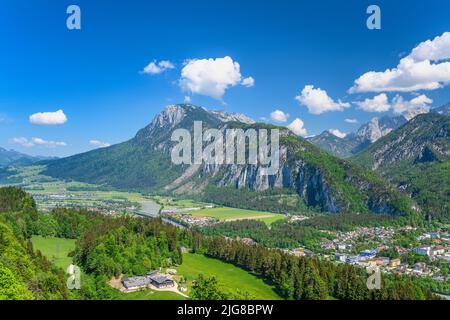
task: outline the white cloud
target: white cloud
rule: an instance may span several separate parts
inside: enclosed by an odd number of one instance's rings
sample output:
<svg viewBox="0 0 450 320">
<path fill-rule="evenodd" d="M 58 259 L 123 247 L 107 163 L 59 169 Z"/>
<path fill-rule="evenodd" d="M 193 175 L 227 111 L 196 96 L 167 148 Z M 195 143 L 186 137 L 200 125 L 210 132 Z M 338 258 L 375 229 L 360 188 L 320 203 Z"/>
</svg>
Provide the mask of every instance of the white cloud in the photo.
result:
<svg viewBox="0 0 450 320">
<path fill-rule="evenodd" d="M 29 119 L 30 123 L 40 125 L 61 125 L 67 122 L 67 118 L 63 111 L 64 110 L 59 110 L 55 112 L 42 112 L 36 113 L 30 116 L 29 115 Z"/>
<path fill-rule="evenodd" d="M 99 148 L 103 148 L 111 146 L 111 144 L 106 142 L 104 142 L 97 140 L 93 139 L 95 140 L 90 140 L 89 143 L 94 146 Z"/>
<path fill-rule="evenodd" d="M 189 96 L 185 96 L 184 99 L 184 103 L 191 103 L 191 97 Z"/>
<path fill-rule="evenodd" d="M 345 123 L 356 124 L 360 122 L 356 119 L 350 118 L 348 118 L 343 121 L 347 122 Z"/>
<path fill-rule="evenodd" d="M 154 61 L 150 63 L 143 69 L 142 73 L 147 74 L 159 74 L 164 72 L 170 69 L 174 69 L 176 67 L 169 61 L 165 60 L 158 62 L 155 59 Z"/>
<path fill-rule="evenodd" d="M 344 138 L 348 135 L 347 134 L 340 131 L 341 130 L 335 129 L 329 129 L 328 131 L 332 134 L 339 138 L 343 139 Z"/>
<path fill-rule="evenodd" d="M 354 103 L 361 109 L 367 112 L 384 112 L 389 111 L 391 107 L 388 100 L 389 100 L 386 94 L 383 93 L 378 95 L 371 99 L 366 99 L 363 101 L 358 101 Z"/>
<path fill-rule="evenodd" d="M 391 110 L 396 113 L 402 113 L 411 110 L 416 110 L 422 108 L 427 108 L 434 101 L 425 95 L 420 95 L 410 100 L 405 100 L 401 95 L 396 95 L 390 103 L 387 95 L 383 93 L 383 94 L 378 95 L 371 99 L 365 99 L 365 101 L 359 101 L 355 102 L 359 107 L 361 109 L 368 112 L 385 112 Z"/>
<path fill-rule="evenodd" d="M 421 43 L 415 48 L 411 51 L 410 57 L 416 61 L 422 61 L 427 60 L 438 61 L 450 59 L 450 32 L 444 32 L 441 36 L 437 36 L 432 40 L 427 40 Z"/>
<path fill-rule="evenodd" d="M 349 103 L 344 103 L 340 101 L 336 102 L 330 97 L 328 95 L 326 91 L 319 88 L 315 89 L 313 85 L 306 85 L 300 95 L 295 97 L 295 99 L 308 108 L 309 112 L 317 115 L 325 112 L 332 111 L 341 111 L 351 106 Z"/>
<path fill-rule="evenodd" d="M 450 83 L 450 61 L 441 62 L 450 59 L 450 33 L 446 32 L 432 40 L 428 40 L 423 42 L 413 49 L 411 53 L 400 61 L 397 67 L 380 72 L 371 71 L 364 74 L 355 81 L 354 85 L 349 91 L 350 93 L 365 92 L 391 92 L 395 91 L 402 92 L 411 92 L 421 90 L 433 90 L 438 89 Z"/>
<path fill-rule="evenodd" d="M 182 70 L 181 76 L 179 83 L 183 90 L 194 94 L 198 94 L 208 96 L 220 100 L 223 96 L 226 90 L 231 87 L 240 84 L 248 86 L 254 82 L 253 78 L 249 77 L 242 82 L 242 77 L 239 63 L 234 61 L 228 56 L 223 58 L 211 59 L 198 59 L 188 60 Z"/>
<path fill-rule="evenodd" d="M 304 123 L 301 119 L 297 118 L 291 123 L 286 127 L 289 129 L 295 134 L 299 136 L 303 136 L 303 137 L 307 135 L 307 131 L 304 127 Z"/>
<path fill-rule="evenodd" d="M 35 137 L 28 139 L 24 137 L 16 137 L 18 138 L 13 138 L 8 141 L 12 144 L 16 144 L 25 147 L 43 146 L 52 148 L 57 147 L 63 147 L 68 145 L 64 142 L 54 141 L 48 141 L 41 138 Z"/>
<path fill-rule="evenodd" d="M 289 116 L 289 114 L 287 114 L 280 110 L 275 110 L 270 114 L 270 118 L 274 121 L 279 122 L 285 122 L 288 120 Z"/>
<path fill-rule="evenodd" d="M 402 113 L 411 110 L 428 107 L 429 105 L 433 103 L 433 100 L 429 98 L 425 95 L 420 95 L 414 98 L 409 101 L 405 100 L 402 96 L 398 95 L 396 95 L 393 99 L 392 104 L 392 108 L 395 113 Z"/>
<path fill-rule="evenodd" d="M 243 79 L 241 83 L 243 85 L 247 87 L 253 87 L 255 83 L 255 81 L 253 77 L 248 77 L 244 79 Z"/>
</svg>

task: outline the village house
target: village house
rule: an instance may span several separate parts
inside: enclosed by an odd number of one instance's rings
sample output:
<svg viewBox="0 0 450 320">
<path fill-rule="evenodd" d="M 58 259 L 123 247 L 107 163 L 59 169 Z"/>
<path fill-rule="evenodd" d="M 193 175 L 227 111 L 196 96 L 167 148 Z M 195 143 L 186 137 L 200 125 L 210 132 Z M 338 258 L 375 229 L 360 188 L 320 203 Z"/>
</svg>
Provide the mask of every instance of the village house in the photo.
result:
<svg viewBox="0 0 450 320">
<path fill-rule="evenodd" d="M 414 248 L 414 252 L 419 255 L 423 255 L 430 256 L 431 254 L 431 246 L 427 245 L 424 245 Z"/>
<path fill-rule="evenodd" d="M 367 261 L 368 265 L 377 266 L 381 266 L 385 265 L 389 263 L 389 258 L 381 257 L 377 258 L 374 258 Z"/>
<path fill-rule="evenodd" d="M 445 253 L 446 249 L 444 246 L 435 246 L 432 250 L 432 255 L 441 255 Z"/>
<path fill-rule="evenodd" d="M 122 283 L 126 291 L 134 291 L 152 287 L 153 286 L 159 289 L 170 288 L 175 287 L 175 282 L 171 279 L 164 275 L 163 275 L 156 271 L 155 271 L 143 276 L 139 276 L 122 279 Z"/>
<path fill-rule="evenodd" d="M 397 258 L 398 259 L 393 259 L 389 262 L 389 266 L 392 267 L 396 267 L 400 265 L 401 264 L 401 260 Z"/>
</svg>

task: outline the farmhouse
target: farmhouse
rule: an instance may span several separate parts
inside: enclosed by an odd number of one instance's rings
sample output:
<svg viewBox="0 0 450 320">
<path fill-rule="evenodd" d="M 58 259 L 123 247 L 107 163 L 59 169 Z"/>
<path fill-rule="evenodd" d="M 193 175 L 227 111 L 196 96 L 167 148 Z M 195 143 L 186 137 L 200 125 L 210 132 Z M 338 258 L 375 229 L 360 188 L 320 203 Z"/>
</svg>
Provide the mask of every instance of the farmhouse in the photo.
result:
<svg viewBox="0 0 450 320">
<path fill-rule="evenodd" d="M 126 290 L 132 291 L 137 290 L 148 287 L 149 283 L 149 281 L 147 277 L 143 276 L 139 276 L 137 277 L 133 277 L 127 278 L 122 280 L 122 283 Z"/>
<path fill-rule="evenodd" d="M 171 288 L 175 286 L 175 282 L 171 279 L 164 275 L 156 271 L 155 271 L 143 276 L 139 276 L 122 279 L 122 283 L 124 287 L 127 291 L 134 291 L 142 289 L 149 288 L 153 286 L 159 289 Z"/>
<path fill-rule="evenodd" d="M 175 285 L 173 280 L 157 272 L 151 272 L 153 273 L 149 273 L 147 276 L 151 284 L 160 289 L 165 288 L 170 288 L 175 286 L 173 285 Z"/>
</svg>

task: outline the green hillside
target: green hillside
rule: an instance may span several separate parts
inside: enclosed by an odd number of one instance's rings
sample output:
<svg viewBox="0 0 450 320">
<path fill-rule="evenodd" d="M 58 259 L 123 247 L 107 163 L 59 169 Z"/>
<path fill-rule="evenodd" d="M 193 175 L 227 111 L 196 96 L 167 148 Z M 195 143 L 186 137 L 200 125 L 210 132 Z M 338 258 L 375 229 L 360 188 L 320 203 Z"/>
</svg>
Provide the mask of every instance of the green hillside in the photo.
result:
<svg viewBox="0 0 450 320">
<path fill-rule="evenodd" d="M 410 194 L 418 203 L 426 215 L 450 222 L 450 205 L 448 200 L 450 197 L 450 117 L 435 113 L 418 116 L 402 127 L 377 141 L 366 150 L 351 160 L 355 163 L 375 171 L 406 193 Z"/>
</svg>

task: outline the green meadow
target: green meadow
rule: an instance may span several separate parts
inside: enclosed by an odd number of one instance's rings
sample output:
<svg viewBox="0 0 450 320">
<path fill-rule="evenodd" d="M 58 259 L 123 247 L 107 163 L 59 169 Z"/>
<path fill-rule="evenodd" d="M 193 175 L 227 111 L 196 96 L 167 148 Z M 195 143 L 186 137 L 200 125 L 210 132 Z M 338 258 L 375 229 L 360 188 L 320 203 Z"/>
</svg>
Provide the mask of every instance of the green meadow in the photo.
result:
<svg viewBox="0 0 450 320">
<path fill-rule="evenodd" d="M 225 207 L 219 207 L 217 208 L 210 208 L 192 212 L 192 216 L 204 216 L 216 218 L 222 221 L 228 221 L 245 219 L 249 219 L 260 220 L 264 222 L 269 225 L 276 221 L 284 219 L 284 215 L 265 212 L 233 208 Z"/>
<path fill-rule="evenodd" d="M 281 299 L 281 297 L 275 292 L 273 287 L 254 275 L 240 268 L 228 263 L 215 259 L 209 258 L 203 255 L 187 253 L 183 255 L 183 262 L 177 269 L 179 276 L 183 276 L 187 282 L 189 287 L 193 280 L 197 278 L 199 274 L 203 274 L 206 277 L 215 276 L 219 283 L 222 290 L 228 293 L 238 293 L 238 289 L 242 293 L 247 292 L 256 299 L 263 300 Z"/>
</svg>

